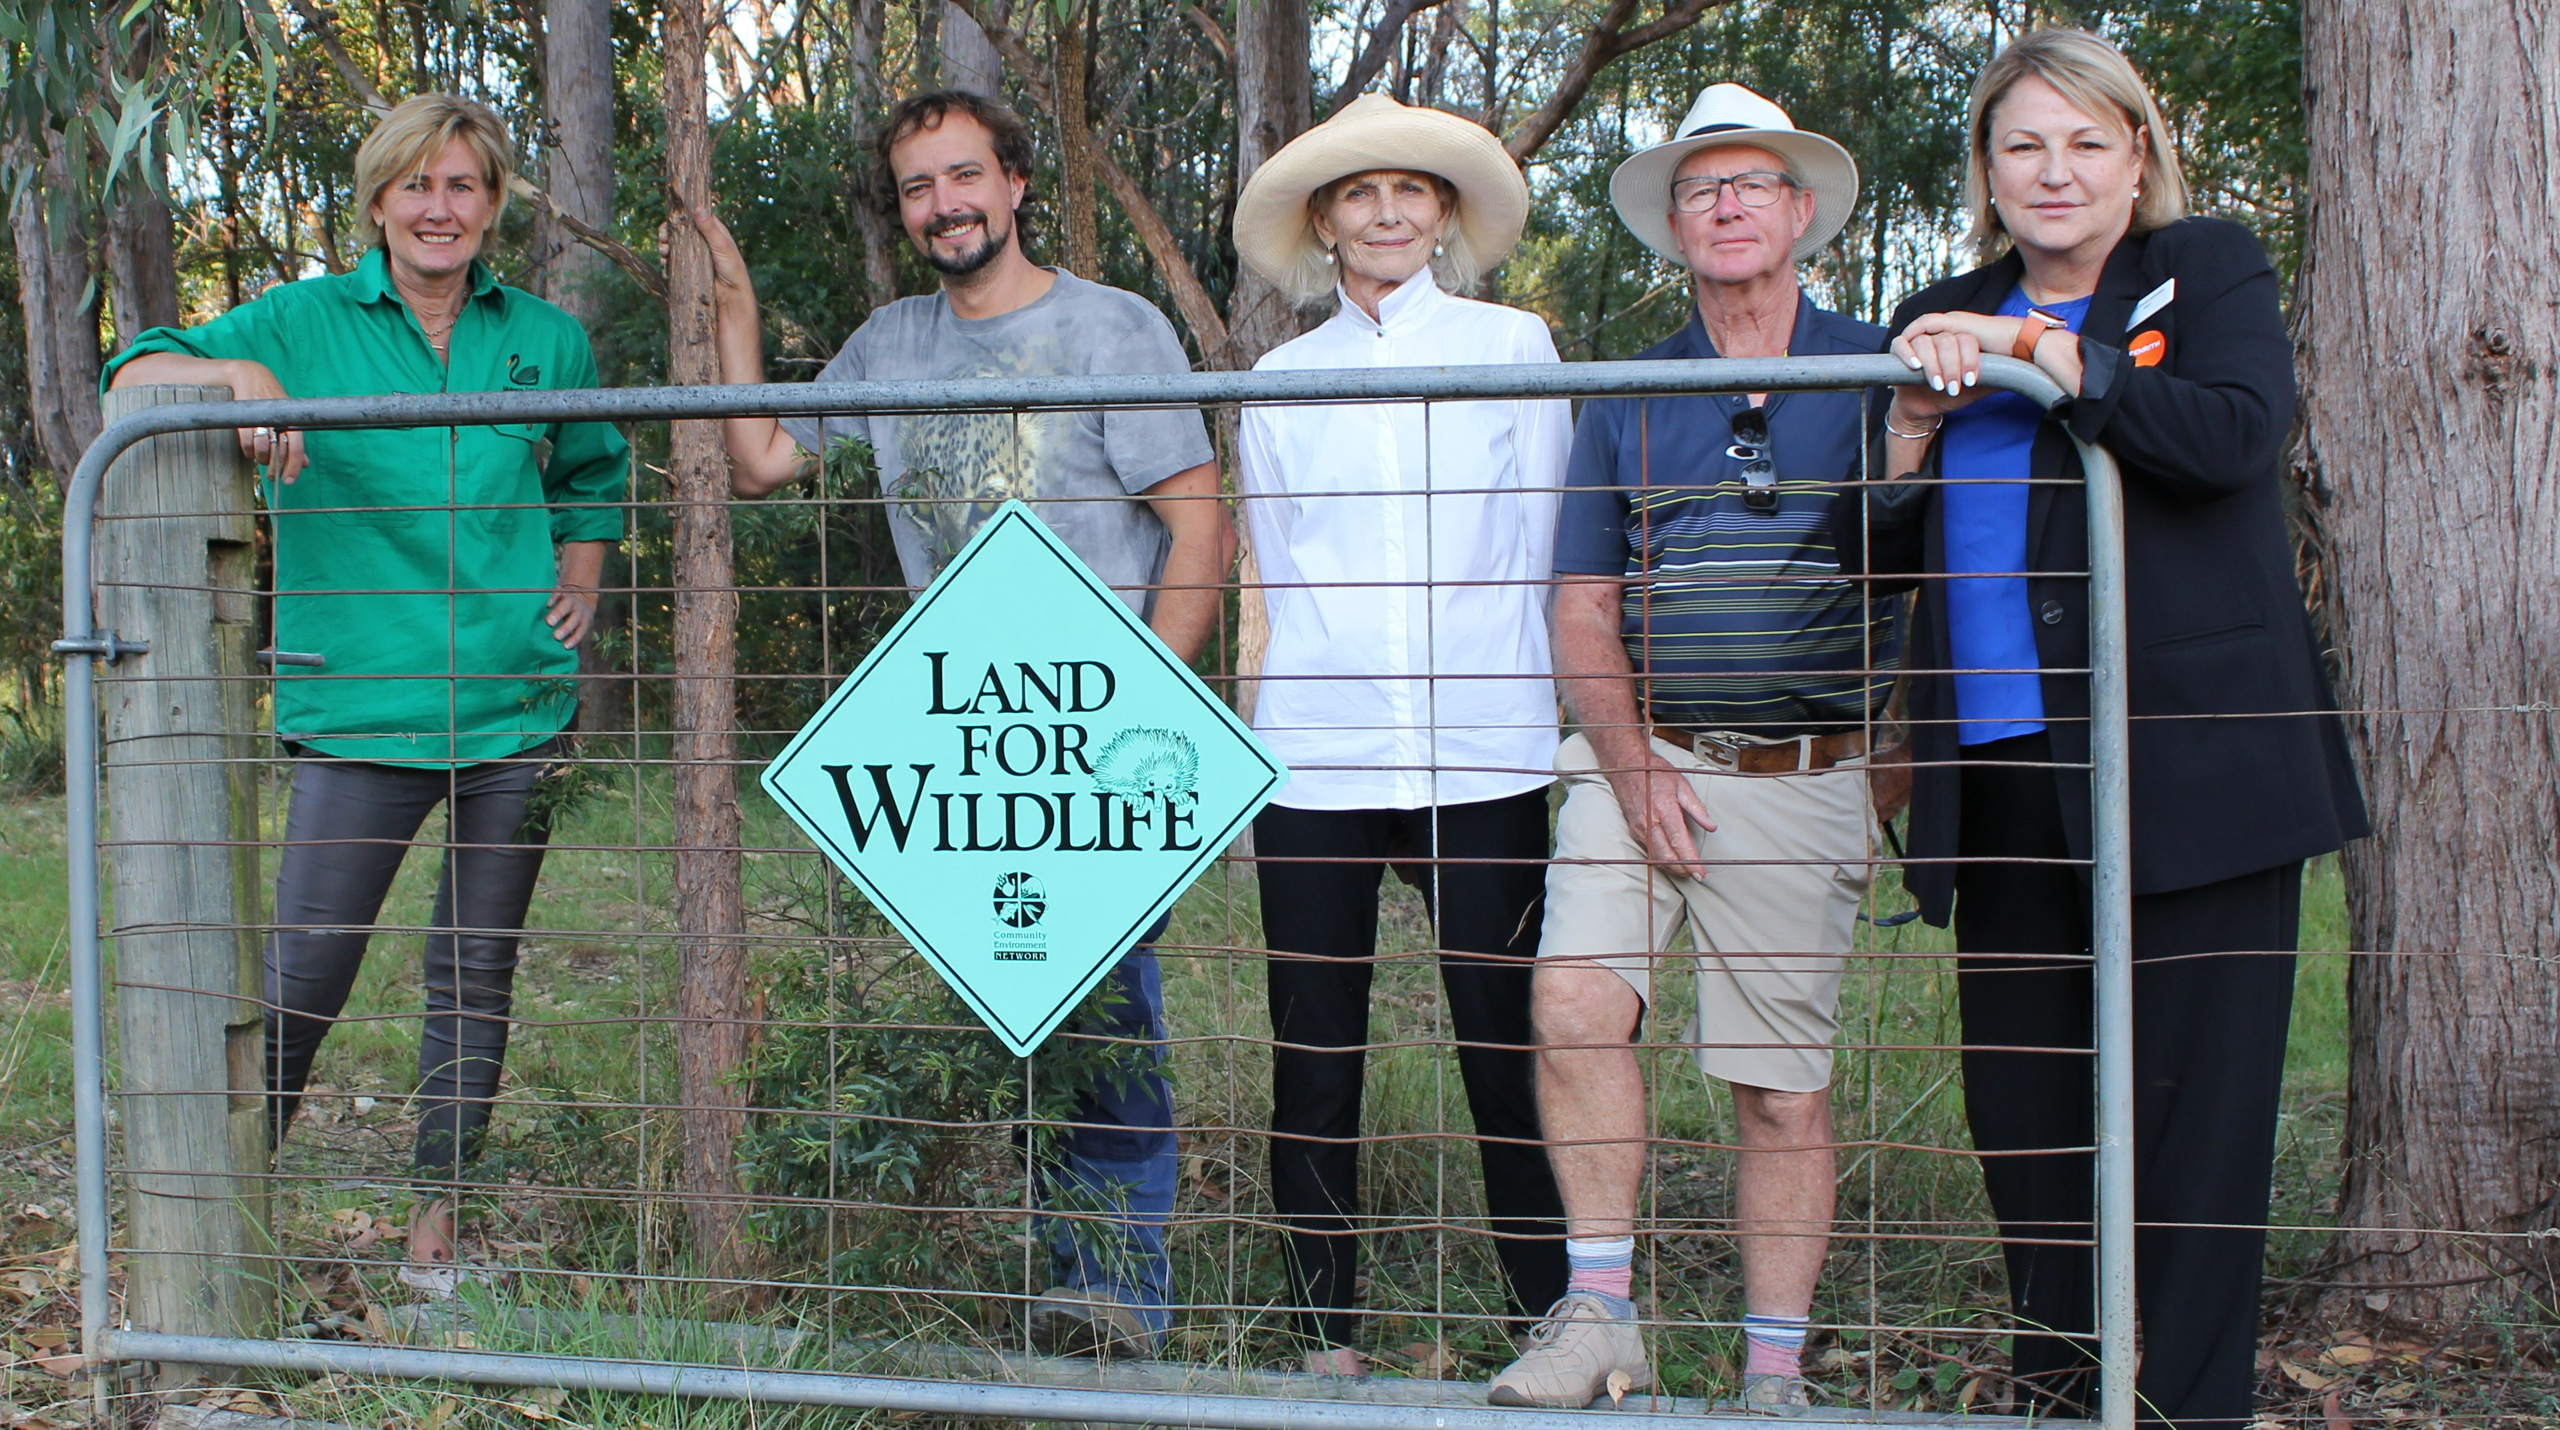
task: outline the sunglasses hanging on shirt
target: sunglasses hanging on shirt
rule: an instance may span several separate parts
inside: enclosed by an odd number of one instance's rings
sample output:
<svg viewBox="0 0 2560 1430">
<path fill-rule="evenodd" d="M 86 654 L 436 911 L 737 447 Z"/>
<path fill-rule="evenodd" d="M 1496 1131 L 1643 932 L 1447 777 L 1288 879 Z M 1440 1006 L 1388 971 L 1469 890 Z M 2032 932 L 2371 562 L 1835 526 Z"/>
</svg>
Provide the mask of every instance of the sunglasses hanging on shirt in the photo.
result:
<svg viewBox="0 0 2560 1430">
<path fill-rule="evenodd" d="M 1766 411 L 1758 407 L 1746 407 L 1730 415 L 1731 441 L 1726 454 L 1743 463 L 1744 500 L 1745 509 L 1766 514 L 1776 511 L 1778 495 Z"/>
</svg>

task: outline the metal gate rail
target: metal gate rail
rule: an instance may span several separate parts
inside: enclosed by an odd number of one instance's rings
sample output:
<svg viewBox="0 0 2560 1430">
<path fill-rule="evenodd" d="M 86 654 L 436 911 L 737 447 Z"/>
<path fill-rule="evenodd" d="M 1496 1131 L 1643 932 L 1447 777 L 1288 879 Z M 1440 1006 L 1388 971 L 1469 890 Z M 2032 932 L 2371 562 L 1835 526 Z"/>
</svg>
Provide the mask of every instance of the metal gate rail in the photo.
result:
<svg viewBox="0 0 2560 1430">
<path fill-rule="evenodd" d="M 1355 370 L 615 389 L 176 404 L 152 408 L 111 423 L 85 452 L 67 492 L 64 527 L 65 725 L 77 1220 L 83 1358 L 101 1402 L 112 1363 L 147 1360 L 1021 1419 L 1216 1426 L 1237 1430 L 1465 1430 L 1585 1424 L 1669 1425 L 1661 1414 L 1353 1404 L 649 1364 L 572 1357 L 191 1336 L 111 1327 L 97 788 L 100 760 L 95 662 L 148 652 L 148 641 L 96 630 L 91 585 L 93 520 L 108 467 L 131 446 L 161 434 L 260 426 L 297 430 L 971 410 L 1050 410 L 1116 406 L 1654 396 L 1863 388 L 1919 382 L 1899 360 L 1884 355 Z M 2096 1242 L 2100 1277 L 2099 1342 L 2105 1430 L 2130 1430 L 2134 1423 L 2133 1133 L 2127 691 L 2121 490 L 2114 461 L 2096 445 L 2077 443 L 2085 478 L 2090 551 L 2094 1012 L 2098 1104 Z M 2032 364 L 1987 355 L 1980 381 L 2052 408 L 2068 395 Z"/>
</svg>

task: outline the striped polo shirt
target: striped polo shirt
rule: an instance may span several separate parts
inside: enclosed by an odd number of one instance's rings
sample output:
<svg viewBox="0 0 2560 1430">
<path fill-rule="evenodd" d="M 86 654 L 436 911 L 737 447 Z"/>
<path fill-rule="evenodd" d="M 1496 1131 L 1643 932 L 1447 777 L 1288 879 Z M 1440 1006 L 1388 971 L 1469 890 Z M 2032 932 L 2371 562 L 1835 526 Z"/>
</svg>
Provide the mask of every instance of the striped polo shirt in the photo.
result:
<svg viewBox="0 0 2560 1430">
<path fill-rule="evenodd" d="M 1891 598 L 1867 602 L 1860 586 L 1841 580 L 1830 520 L 1844 483 L 1857 478 L 1863 437 L 1861 392 L 1771 393 L 1764 407 L 1780 493 L 1774 511 L 1751 511 L 1744 501 L 1743 460 L 1732 455 L 1731 418 L 1749 405 L 1741 395 L 1596 400 L 1586 404 L 1577 425 L 1556 545 L 1555 567 L 1560 574 L 1622 576 L 1625 581 L 1623 635 L 1633 668 L 1643 676 L 1650 718 L 1661 724 L 1780 737 L 1853 727 L 1885 705 L 1900 660 Z M 1873 354 L 1883 347 L 1884 330 L 1819 308 L 1800 296 L 1790 355 Z M 1683 332 L 1639 355 L 1645 359 L 1717 357 L 1694 307 Z"/>
</svg>

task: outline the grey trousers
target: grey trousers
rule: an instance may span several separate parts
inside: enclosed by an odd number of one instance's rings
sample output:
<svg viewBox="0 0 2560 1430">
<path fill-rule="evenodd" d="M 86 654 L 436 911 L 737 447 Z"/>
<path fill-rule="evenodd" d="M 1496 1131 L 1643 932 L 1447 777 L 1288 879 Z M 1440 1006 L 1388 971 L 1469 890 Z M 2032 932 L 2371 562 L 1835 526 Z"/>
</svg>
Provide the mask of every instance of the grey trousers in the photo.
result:
<svg viewBox="0 0 2560 1430">
<path fill-rule="evenodd" d="M 390 885 L 428 815 L 440 802 L 447 805 L 445 857 L 424 952 L 425 1014 L 420 1047 L 414 1173 L 422 1179 L 454 1179 L 477 1153 L 502 1069 L 521 930 L 540 872 L 550 831 L 527 811 L 539 773 L 560 751 L 552 740 L 508 759 L 452 769 L 401 767 L 306 754 L 294 767 L 272 932 L 264 949 L 268 1008 L 266 1058 L 274 1133 L 279 1143 L 298 1109 L 316 1053 L 346 1003 Z"/>
</svg>

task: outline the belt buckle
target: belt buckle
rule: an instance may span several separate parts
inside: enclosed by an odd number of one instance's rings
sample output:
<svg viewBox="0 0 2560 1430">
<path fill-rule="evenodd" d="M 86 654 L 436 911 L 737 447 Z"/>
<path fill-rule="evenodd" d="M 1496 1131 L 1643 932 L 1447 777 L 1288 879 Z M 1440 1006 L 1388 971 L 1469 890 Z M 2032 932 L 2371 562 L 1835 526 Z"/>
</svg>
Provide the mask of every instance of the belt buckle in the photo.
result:
<svg viewBox="0 0 2560 1430">
<path fill-rule="evenodd" d="M 1713 760 L 1729 766 L 1739 767 L 1739 754 L 1744 747 L 1741 741 L 1713 732 L 1700 731 L 1692 733 L 1691 752 L 1699 757 Z"/>
</svg>

